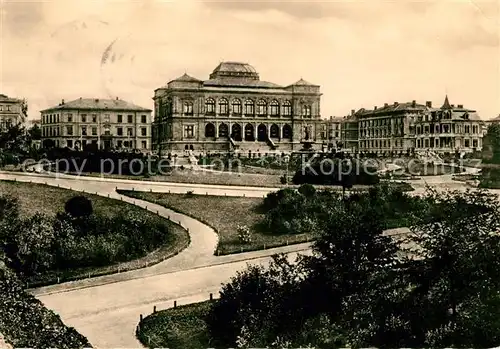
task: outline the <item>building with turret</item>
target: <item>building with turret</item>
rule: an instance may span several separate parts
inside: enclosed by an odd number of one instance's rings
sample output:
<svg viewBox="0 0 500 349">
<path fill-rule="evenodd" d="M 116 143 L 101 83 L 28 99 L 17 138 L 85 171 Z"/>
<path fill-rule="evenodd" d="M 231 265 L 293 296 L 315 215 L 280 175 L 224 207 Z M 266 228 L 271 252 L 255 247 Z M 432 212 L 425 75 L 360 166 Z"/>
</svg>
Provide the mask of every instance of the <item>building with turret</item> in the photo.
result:
<svg viewBox="0 0 500 349">
<path fill-rule="evenodd" d="M 328 124 L 320 117 L 320 87 L 301 79 L 291 85 L 285 86 L 261 80 L 255 68 L 248 64 L 239 62 L 222 62 L 213 71 L 207 80 L 201 80 L 186 74 L 155 90 L 154 98 L 155 110 L 154 118 L 153 149 L 163 154 L 181 152 L 186 150 L 203 151 L 234 151 L 260 153 L 282 151 L 301 150 L 303 142 L 311 143 L 313 148 L 320 149 L 328 142 Z"/>
<path fill-rule="evenodd" d="M 380 156 L 411 155 L 417 152 L 432 151 L 439 154 L 480 151 L 482 147 L 482 139 L 484 132 L 484 123 L 479 117 L 475 110 L 464 108 L 464 105 L 451 105 L 446 95 L 443 105 L 437 108 L 432 107 L 432 102 L 428 101 L 424 104 L 420 104 L 415 101 L 402 103 L 396 102 L 367 110 L 363 108 L 353 112 L 344 119 L 343 130 L 344 143 L 354 152 L 375 154 Z"/>
</svg>

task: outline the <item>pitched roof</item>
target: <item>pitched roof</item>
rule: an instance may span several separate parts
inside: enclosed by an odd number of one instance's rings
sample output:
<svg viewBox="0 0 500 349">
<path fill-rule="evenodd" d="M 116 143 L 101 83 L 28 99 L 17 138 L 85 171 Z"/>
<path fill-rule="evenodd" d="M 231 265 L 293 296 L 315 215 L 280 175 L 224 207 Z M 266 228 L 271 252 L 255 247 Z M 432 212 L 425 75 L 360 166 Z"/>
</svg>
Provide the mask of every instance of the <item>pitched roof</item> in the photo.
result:
<svg viewBox="0 0 500 349">
<path fill-rule="evenodd" d="M 418 103 L 408 102 L 403 103 L 396 103 L 385 106 L 379 107 L 376 109 L 371 110 L 367 110 L 363 108 L 360 109 L 354 114 L 359 115 L 382 114 L 398 111 L 415 110 L 422 110 L 426 108 L 426 106 Z"/>
<path fill-rule="evenodd" d="M 123 100 L 117 99 L 107 99 L 85 98 L 81 98 L 75 100 L 64 103 L 41 111 L 42 112 L 52 110 L 68 110 L 72 109 L 95 110 L 101 110 L 142 111 L 151 111 L 151 109 L 144 108 Z"/>
<path fill-rule="evenodd" d="M 449 102 L 448 97 L 446 94 L 445 100 L 441 108 L 442 109 L 450 109 L 452 108 Z"/>
<path fill-rule="evenodd" d="M 170 81 L 169 83 L 172 82 L 176 81 L 185 82 L 201 82 L 201 80 L 195 78 L 185 73 L 181 76 L 175 79 Z"/>
<path fill-rule="evenodd" d="M 301 79 L 294 83 L 288 86 L 319 86 L 308 82 L 301 78 Z"/>
</svg>

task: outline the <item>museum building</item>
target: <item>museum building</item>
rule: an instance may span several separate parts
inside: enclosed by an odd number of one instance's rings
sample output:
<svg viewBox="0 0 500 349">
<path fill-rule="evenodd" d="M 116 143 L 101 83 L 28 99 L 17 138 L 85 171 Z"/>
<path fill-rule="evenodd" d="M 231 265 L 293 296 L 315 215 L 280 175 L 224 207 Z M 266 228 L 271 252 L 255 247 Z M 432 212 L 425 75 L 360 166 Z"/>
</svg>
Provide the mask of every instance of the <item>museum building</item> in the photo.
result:
<svg viewBox="0 0 500 349">
<path fill-rule="evenodd" d="M 281 86 L 277 84 L 260 80 L 258 72 L 249 64 L 237 62 L 222 62 L 211 73 L 208 80 L 200 80 L 185 74 L 171 81 L 165 86 L 155 90 L 154 99 L 153 149 L 163 154 L 192 150 L 196 152 L 213 151 L 226 151 L 268 153 L 285 151 L 300 150 L 306 141 L 315 149 L 320 149 L 328 139 L 328 123 L 320 118 L 320 87 L 302 79 L 288 86 Z"/>
</svg>

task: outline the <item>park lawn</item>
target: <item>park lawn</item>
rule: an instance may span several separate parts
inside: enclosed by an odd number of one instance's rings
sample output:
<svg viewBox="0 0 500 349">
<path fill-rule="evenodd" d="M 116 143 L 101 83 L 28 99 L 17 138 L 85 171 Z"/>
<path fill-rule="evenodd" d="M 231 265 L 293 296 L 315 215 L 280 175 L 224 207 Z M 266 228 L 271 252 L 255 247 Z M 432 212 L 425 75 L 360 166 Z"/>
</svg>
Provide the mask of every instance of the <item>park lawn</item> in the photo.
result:
<svg viewBox="0 0 500 349">
<path fill-rule="evenodd" d="M 234 197 L 160 193 L 142 192 L 119 190 L 120 194 L 155 203 L 194 218 L 212 227 L 219 234 L 218 254 L 222 255 L 264 249 L 309 241 L 314 238 L 312 234 L 285 235 L 274 235 L 263 227 L 264 213 L 259 211 L 259 207 L 263 200 L 263 198 Z M 237 225 L 246 225 L 252 230 L 252 242 L 244 245 L 238 240 Z"/>
<path fill-rule="evenodd" d="M 126 212 L 149 216 L 154 222 L 158 222 L 167 227 L 170 234 L 166 244 L 161 245 L 155 250 L 142 257 L 114 265 L 84 268 L 62 271 L 51 271 L 43 274 L 30 277 L 27 281 L 29 287 L 36 287 L 61 282 L 132 270 L 155 264 L 173 256 L 189 245 L 189 235 L 185 229 L 174 223 L 164 218 L 146 210 L 128 203 L 92 194 L 78 192 L 66 189 L 41 184 L 10 181 L 0 181 L 0 195 L 8 194 L 18 199 L 21 217 L 27 218 L 38 212 L 53 217 L 59 212 L 64 212 L 64 207 L 67 200 L 76 195 L 81 195 L 89 198 L 92 202 L 94 213 L 103 216 L 111 217 L 125 214 Z"/>
<path fill-rule="evenodd" d="M 204 302 L 191 304 L 165 310 L 154 313 L 144 318 L 140 323 L 136 334 L 141 343 L 150 348 L 177 348 L 190 349 L 213 348 L 205 319 L 209 311 L 213 301 L 206 301 Z"/>
</svg>

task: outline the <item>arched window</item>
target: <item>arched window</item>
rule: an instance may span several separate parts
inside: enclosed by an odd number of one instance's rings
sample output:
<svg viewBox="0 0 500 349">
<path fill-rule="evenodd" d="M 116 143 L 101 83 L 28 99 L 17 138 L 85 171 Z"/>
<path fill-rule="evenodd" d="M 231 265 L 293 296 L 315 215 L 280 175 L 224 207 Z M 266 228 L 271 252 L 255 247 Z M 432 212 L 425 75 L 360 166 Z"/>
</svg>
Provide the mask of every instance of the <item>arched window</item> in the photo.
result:
<svg viewBox="0 0 500 349">
<path fill-rule="evenodd" d="M 260 124 L 257 129 L 257 135 L 258 141 L 266 141 L 268 138 L 267 132 L 267 128 L 266 125 L 262 124 Z"/>
<path fill-rule="evenodd" d="M 273 138 L 278 138 L 280 137 L 279 133 L 279 129 L 278 125 L 274 124 L 272 124 L 270 128 L 270 137 Z"/>
<path fill-rule="evenodd" d="M 215 114 L 215 100 L 211 98 L 208 98 L 205 103 L 205 114 Z"/>
<path fill-rule="evenodd" d="M 244 110 L 244 114 L 248 116 L 253 116 L 254 114 L 254 103 L 253 101 L 248 99 L 248 100 L 245 101 Z"/>
<path fill-rule="evenodd" d="M 186 115 L 193 115 L 193 103 L 189 101 L 187 101 L 183 103 L 183 113 Z"/>
<path fill-rule="evenodd" d="M 238 115 L 240 115 L 242 111 L 241 106 L 241 101 L 238 99 L 234 99 L 232 102 L 232 113 Z"/>
<path fill-rule="evenodd" d="M 283 127 L 283 134 L 282 138 L 289 139 L 293 138 L 292 137 L 292 129 L 289 124 L 285 124 Z"/>
<path fill-rule="evenodd" d="M 265 116 L 267 113 L 267 104 L 265 100 L 261 99 L 260 99 L 257 104 L 257 114 L 260 116 Z"/>
<path fill-rule="evenodd" d="M 219 101 L 219 114 L 223 115 L 227 115 L 229 111 L 228 108 L 228 102 L 225 98 L 221 98 Z"/>
<path fill-rule="evenodd" d="M 311 106 L 309 105 L 303 105 L 302 112 L 303 117 L 311 117 Z"/>
<path fill-rule="evenodd" d="M 253 141 L 255 140 L 254 135 L 254 128 L 252 124 L 247 124 L 245 127 L 245 141 Z"/>
<path fill-rule="evenodd" d="M 228 125 L 227 125 L 223 123 L 219 125 L 219 127 L 218 136 L 222 138 L 225 137 L 227 137 L 229 133 L 228 130 Z"/>
<path fill-rule="evenodd" d="M 205 127 L 205 137 L 215 137 L 215 135 L 216 133 L 214 124 L 211 123 L 207 123 Z"/>
<path fill-rule="evenodd" d="M 291 116 L 292 112 L 291 102 L 288 100 L 286 100 L 283 104 L 282 109 L 283 107 L 283 115 L 286 116 Z"/>
<path fill-rule="evenodd" d="M 270 115 L 273 116 L 278 116 L 279 114 L 279 105 L 278 101 L 274 100 L 270 102 Z"/>
<path fill-rule="evenodd" d="M 231 137 L 236 141 L 241 141 L 242 139 L 242 130 L 240 125 L 236 123 L 237 124 L 233 124 L 231 128 Z"/>
</svg>

